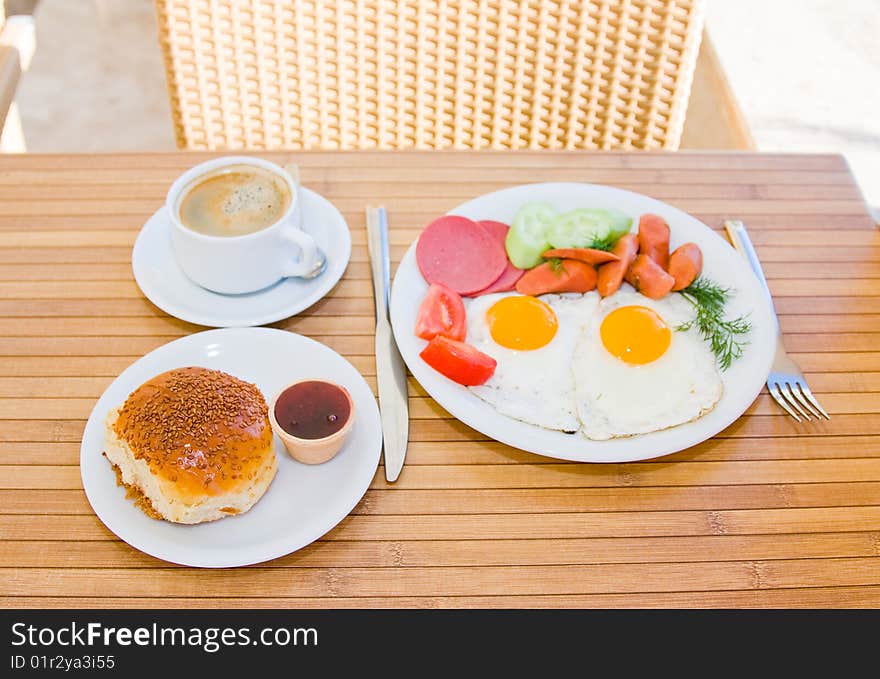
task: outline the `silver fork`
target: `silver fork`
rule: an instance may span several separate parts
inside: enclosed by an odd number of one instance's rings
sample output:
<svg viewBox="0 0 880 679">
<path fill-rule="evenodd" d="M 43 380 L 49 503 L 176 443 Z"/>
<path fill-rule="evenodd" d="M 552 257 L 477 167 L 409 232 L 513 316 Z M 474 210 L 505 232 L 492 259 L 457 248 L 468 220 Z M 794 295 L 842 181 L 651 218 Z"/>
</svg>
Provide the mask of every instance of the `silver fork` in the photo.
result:
<svg viewBox="0 0 880 679">
<path fill-rule="evenodd" d="M 761 266 L 743 222 L 738 220 L 727 220 L 724 224 L 732 244 L 749 263 L 756 276 L 761 283 L 773 309 L 777 332 L 777 350 L 767 382 L 769 392 L 776 402 L 797 421 L 826 418 L 830 420 L 830 416 L 822 407 L 812 393 L 799 366 L 786 354 L 771 295 Z"/>
</svg>

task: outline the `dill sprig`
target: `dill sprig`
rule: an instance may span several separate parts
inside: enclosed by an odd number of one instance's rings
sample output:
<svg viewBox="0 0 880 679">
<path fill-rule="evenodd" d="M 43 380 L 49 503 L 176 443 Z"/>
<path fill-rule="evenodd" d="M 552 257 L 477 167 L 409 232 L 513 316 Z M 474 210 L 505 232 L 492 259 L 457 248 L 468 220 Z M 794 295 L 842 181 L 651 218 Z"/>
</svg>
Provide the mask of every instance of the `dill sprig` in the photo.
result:
<svg viewBox="0 0 880 679">
<path fill-rule="evenodd" d="M 727 370 L 733 362 L 742 356 L 744 348 L 749 342 L 742 337 L 750 331 L 751 325 L 746 316 L 741 316 L 728 321 L 724 316 L 724 308 L 731 292 L 714 282 L 700 277 L 680 293 L 696 308 L 696 317 L 692 321 L 679 325 L 675 330 L 686 331 L 696 325 L 703 339 L 709 342 L 712 351 L 722 370 Z"/>
<path fill-rule="evenodd" d="M 594 238 L 591 243 L 587 247 L 592 249 L 604 251 L 611 251 L 616 243 L 616 239 L 610 235 L 603 238 Z"/>
<path fill-rule="evenodd" d="M 561 275 L 564 271 L 564 267 L 561 258 L 550 258 L 547 262 L 551 270 L 558 275 Z"/>
</svg>

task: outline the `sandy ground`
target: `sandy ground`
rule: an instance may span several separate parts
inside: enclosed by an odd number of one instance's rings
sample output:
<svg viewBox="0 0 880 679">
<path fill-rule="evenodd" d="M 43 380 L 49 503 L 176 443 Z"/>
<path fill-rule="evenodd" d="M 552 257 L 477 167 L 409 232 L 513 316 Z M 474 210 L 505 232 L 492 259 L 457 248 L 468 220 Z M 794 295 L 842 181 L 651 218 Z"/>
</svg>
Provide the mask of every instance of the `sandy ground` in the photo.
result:
<svg viewBox="0 0 880 679">
<path fill-rule="evenodd" d="M 880 0 L 708 0 L 708 27 L 761 150 L 845 152 L 869 203 L 880 205 Z M 18 96 L 27 148 L 31 151 L 101 151 L 175 148 L 151 0 L 41 0 L 36 8 L 37 48 L 33 63 L 20 84 Z"/>
</svg>

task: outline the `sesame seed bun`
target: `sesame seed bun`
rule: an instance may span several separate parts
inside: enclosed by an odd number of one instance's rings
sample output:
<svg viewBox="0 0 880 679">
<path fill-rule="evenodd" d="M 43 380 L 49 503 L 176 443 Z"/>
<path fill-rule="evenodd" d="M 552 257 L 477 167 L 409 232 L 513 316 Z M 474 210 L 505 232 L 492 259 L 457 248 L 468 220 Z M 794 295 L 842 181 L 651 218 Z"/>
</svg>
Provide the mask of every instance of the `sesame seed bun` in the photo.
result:
<svg viewBox="0 0 880 679">
<path fill-rule="evenodd" d="M 106 424 L 105 455 L 116 470 L 118 481 L 126 487 L 138 506 L 150 516 L 174 522 L 191 524 L 211 521 L 247 511 L 262 497 L 275 475 L 277 466 L 267 406 L 262 394 L 255 386 L 223 372 L 199 367 L 186 367 L 165 372 L 147 381 L 132 393 L 121 407 L 109 413 Z"/>
</svg>

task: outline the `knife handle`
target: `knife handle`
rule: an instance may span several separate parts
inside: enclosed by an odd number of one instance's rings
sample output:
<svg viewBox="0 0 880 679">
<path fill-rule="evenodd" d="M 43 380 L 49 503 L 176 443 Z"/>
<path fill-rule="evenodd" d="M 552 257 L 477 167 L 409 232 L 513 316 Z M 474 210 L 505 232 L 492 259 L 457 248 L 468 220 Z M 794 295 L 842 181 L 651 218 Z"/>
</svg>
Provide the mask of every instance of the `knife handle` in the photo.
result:
<svg viewBox="0 0 880 679">
<path fill-rule="evenodd" d="M 373 283 L 377 324 L 381 318 L 388 319 L 389 315 L 390 293 L 390 262 L 387 215 L 384 207 L 377 208 L 367 207 L 367 219 L 368 249 L 370 258 Z"/>
</svg>

